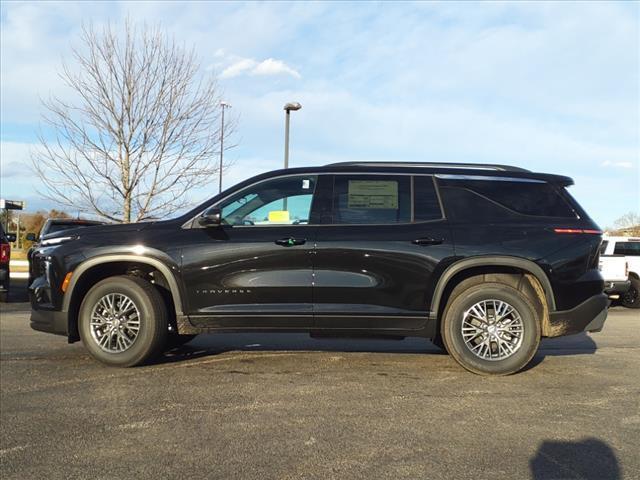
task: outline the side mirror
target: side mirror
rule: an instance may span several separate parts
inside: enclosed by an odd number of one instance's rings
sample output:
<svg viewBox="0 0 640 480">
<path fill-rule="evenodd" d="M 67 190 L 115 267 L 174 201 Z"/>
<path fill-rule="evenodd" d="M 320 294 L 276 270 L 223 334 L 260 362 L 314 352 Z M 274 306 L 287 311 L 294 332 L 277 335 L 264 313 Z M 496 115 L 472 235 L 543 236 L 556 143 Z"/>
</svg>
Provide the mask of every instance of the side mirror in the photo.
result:
<svg viewBox="0 0 640 480">
<path fill-rule="evenodd" d="M 7 233 L 6 235 L 8 242 L 12 243 L 16 242 L 16 240 L 17 238 L 15 233 Z"/>
<path fill-rule="evenodd" d="M 25 238 L 28 241 L 32 242 L 36 242 L 37 240 L 36 234 L 34 233 L 28 233 Z"/>
<path fill-rule="evenodd" d="M 212 207 L 207 210 L 199 217 L 198 222 L 200 226 L 207 227 L 215 227 L 221 225 L 221 212 L 219 208 L 214 208 Z"/>
</svg>

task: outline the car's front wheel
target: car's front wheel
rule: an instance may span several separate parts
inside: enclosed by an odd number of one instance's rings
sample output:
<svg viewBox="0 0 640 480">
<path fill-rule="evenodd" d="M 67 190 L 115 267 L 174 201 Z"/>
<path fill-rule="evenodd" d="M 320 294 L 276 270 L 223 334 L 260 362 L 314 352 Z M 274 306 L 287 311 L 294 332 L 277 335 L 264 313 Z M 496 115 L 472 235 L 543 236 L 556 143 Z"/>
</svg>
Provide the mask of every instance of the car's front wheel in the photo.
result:
<svg viewBox="0 0 640 480">
<path fill-rule="evenodd" d="M 166 344 L 168 327 L 167 312 L 162 297 L 152 284 L 140 278 L 131 276 L 119 276 L 108 278 L 97 283 L 86 295 L 81 306 L 79 316 L 79 332 L 84 345 L 92 356 L 103 363 L 115 366 L 128 367 L 141 364 L 160 353 Z"/>
<path fill-rule="evenodd" d="M 466 369 L 478 374 L 491 375 L 507 375 L 518 371 L 527 365 L 536 353 L 541 338 L 541 329 L 534 306 L 524 293 L 508 285 L 493 283 L 484 283 L 464 289 L 451 299 L 445 310 L 441 331 L 444 343 L 450 355 Z"/>
</svg>

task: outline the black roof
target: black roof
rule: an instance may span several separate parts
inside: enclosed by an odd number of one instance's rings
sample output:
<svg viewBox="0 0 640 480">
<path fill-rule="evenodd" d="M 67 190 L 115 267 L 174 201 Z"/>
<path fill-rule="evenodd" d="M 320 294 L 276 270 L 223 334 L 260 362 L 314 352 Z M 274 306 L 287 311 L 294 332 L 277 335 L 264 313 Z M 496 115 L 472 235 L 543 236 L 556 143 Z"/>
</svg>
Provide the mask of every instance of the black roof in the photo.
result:
<svg viewBox="0 0 640 480">
<path fill-rule="evenodd" d="M 514 166 L 498 164 L 455 163 L 436 162 L 337 162 L 326 166 L 345 166 L 368 167 L 366 166 L 377 167 L 387 166 L 392 167 L 405 167 L 436 168 L 442 168 L 469 169 L 499 171 L 508 171 L 529 172 L 529 170 Z"/>
<path fill-rule="evenodd" d="M 342 162 L 323 166 L 282 169 L 265 173 L 249 180 L 254 181 L 264 178 L 285 174 L 299 173 L 303 174 L 340 172 L 387 173 L 440 174 L 474 176 L 488 176 L 535 179 L 567 186 L 573 184 L 573 180 L 569 177 L 551 174 L 534 172 L 518 167 L 505 165 L 489 164 L 406 162 Z"/>
</svg>

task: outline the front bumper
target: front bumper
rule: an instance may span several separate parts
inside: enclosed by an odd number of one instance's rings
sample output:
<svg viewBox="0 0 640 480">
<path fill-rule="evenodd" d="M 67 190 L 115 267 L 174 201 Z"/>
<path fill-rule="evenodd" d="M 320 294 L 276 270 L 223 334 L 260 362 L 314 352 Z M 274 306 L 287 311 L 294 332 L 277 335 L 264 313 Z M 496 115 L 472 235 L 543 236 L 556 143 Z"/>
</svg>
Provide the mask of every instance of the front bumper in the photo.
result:
<svg viewBox="0 0 640 480">
<path fill-rule="evenodd" d="M 50 333 L 61 335 L 68 336 L 68 328 L 67 313 L 65 312 L 50 310 L 38 310 L 32 309 L 31 313 L 30 324 L 31 328 L 35 330 Z"/>
<path fill-rule="evenodd" d="M 622 294 L 626 293 L 629 289 L 631 285 L 630 280 L 625 280 L 623 281 L 605 281 L 605 293 L 610 294 Z"/>
<path fill-rule="evenodd" d="M 602 293 L 591 297 L 572 309 L 563 311 L 552 312 L 549 316 L 549 327 L 546 333 L 548 337 L 554 337 L 566 335 L 570 335 L 582 332 L 598 332 L 602 330 L 606 319 L 610 302 L 606 294 Z"/>
</svg>

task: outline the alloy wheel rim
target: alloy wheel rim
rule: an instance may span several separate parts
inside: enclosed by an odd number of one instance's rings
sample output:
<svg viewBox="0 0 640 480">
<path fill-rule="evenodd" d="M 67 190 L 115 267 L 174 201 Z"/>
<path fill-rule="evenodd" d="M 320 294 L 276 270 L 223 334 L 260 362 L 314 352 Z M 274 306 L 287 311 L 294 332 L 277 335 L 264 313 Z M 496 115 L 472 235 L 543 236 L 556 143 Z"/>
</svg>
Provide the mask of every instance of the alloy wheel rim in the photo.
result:
<svg viewBox="0 0 640 480">
<path fill-rule="evenodd" d="M 482 360 L 495 361 L 503 360 L 512 356 L 519 350 L 523 342 L 524 330 L 524 324 L 520 314 L 515 307 L 504 301 L 495 299 L 487 299 L 476 303 L 464 312 L 461 328 L 461 332 L 465 345 L 471 353 Z"/>
<path fill-rule="evenodd" d="M 92 337 L 99 348 L 108 353 L 120 353 L 129 349 L 134 343 L 138 336 L 140 329 L 140 315 L 138 307 L 132 299 L 126 295 L 119 293 L 110 293 L 100 298 L 95 304 L 92 310 L 90 327 Z"/>
</svg>

